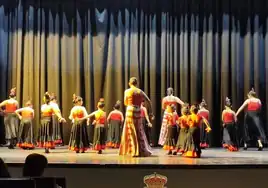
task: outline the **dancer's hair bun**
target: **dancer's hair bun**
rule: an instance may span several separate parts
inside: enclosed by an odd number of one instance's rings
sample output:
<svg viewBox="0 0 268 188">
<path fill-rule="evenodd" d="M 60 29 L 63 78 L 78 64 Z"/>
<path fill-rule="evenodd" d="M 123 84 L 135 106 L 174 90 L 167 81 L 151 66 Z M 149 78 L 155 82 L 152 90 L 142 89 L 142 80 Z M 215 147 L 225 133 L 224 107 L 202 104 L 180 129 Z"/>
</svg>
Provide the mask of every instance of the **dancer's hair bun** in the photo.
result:
<svg viewBox="0 0 268 188">
<path fill-rule="evenodd" d="M 10 92 L 9 97 L 12 98 L 16 97 L 16 87 L 15 87 L 11 89 Z"/>
</svg>

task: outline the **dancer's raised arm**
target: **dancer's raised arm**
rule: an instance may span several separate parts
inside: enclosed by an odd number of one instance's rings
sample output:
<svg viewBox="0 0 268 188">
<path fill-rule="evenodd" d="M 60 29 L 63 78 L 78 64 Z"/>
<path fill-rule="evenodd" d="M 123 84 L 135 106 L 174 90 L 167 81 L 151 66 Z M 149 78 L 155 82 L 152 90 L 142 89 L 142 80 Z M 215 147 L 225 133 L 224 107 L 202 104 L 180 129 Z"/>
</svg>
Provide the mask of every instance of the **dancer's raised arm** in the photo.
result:
<svg viewBox="0 0 268 188">
<path fill-rule="evenodd" d="M 240 114 L 242 110 L 244 110 L 247 105 L 248 105 L 249 99 L 248 99 L 245 101 L 244 102 L 240 108 L 238 110 L 235 115 L 236 116 L 238 116 Z"/>
</svg>

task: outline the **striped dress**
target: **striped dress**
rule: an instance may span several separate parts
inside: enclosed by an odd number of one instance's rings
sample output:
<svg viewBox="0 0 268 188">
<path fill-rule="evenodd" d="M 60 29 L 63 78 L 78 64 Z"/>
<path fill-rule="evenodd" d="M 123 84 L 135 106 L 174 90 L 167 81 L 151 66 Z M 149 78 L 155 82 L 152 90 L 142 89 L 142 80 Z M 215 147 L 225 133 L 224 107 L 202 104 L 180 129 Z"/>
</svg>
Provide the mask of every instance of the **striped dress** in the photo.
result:
<svg viewBox="0 0 268 188">
<path fill-rule="evenodd" d="M 125 121 L 122 134 L 120 147 L 119 150 L 119 154 L 122 155 L 129 155 L 134 157 L 137 156 L 141 156 L 145 157 L 151 155 L 150 147 L 147 140 L 142 123 L 141 114 L 141 109 L 140 107 L 142 102 L 144 98 L 143 93 L 140 89 L 133 87 L 134 88 L 127 89 L 125 92 L 125 100 L 124 100 L 126 107 L 127 105 L 126 112 Z"/>
</svg>

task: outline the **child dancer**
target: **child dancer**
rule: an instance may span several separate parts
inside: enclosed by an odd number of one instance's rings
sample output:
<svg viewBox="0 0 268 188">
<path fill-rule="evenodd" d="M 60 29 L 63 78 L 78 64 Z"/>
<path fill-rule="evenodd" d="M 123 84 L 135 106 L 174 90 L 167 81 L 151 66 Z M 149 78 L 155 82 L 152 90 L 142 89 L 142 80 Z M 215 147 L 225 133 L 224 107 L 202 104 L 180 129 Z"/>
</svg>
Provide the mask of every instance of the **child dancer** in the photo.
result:
<svg viewBox="0 0 268 188">
<path fill-rule="evenodd" d="M 209 119 L 209 110 L 206 109 L 207 105 L 204 99 L 203 99 L 200 105 L 199 106 L 200 108 L 198 112 L 198 116 L 199 114 L 203 119 L 202 119 L 200 127 L 200 145 L 201 149 L 204 149 L 209 147 L 208 140 L 208 134 L 206 130 L 206 125 L 204 121 L 203 121 L 204 118 L 208 123 Z"/>
<path fill-rule="evenodd" d="M 63 145 L 63 132 L 62 125 L 58 120 L 57 116 L 54 113 L 52 117 L 53 127 L 53 138 L 56 145 Z M 56 96 L 53 93 L 51 96 L 51 100 L 49 104 L 55 109 L 61 113 L 60 109 L 57 102 Z"/>
<path fill-rule="evenodd" d="M 172 150 L 174 150 L 176 145 L 176 139 L 177 125 L 176 123 L 179 117 L 178 116 L 175 105 L 172 105 L 167 108 L 167 114 L 166 114 L 168 130 L 167 137 L 166 141 L 163 148 L 164 150 L 168 150 L 168 155 L 172 155 Z"/>
<path fill-rule="evenodd" d="M 188 126 L 187 122 L 189 113 L 189 106 L 188 104 L 184 104 L 182 110 L 181 108 L 181 112 L 182 116 L 178 118 L 177 124 L 179 125 L 180 129 L 179 135 L 178 136 L 178 140 L 176 146 L 176 150 L 173 154 L 173 155 L 177 155 L 177 151 L 179 153 L 184 153 L 184 150 L 186 142 L 186 138 L 188 131 L 189 126 Z"/>
<path fill-rule="evenodd" d="M 121 102 L 119 101 L 117 101 L 114 107 L 114 110 L 109 114 L 107 119 L 108 125 L 108 137 L 106 146 L 112 148 L 119 148 L 120 144 L 120 139 L 121 133 L 120 135 L 120 130 L 122 126 L 124 121 L 124 117 L 122 113 L 119 109 L 120 109 Z"/>
<path fill-rule="evenodd" d="M 93 125 L 95 126 L 94 130 L 93 149 L 98 151 L 98 154 L 102 154 L 102 150 L 106 149 L 105 148 L 105 132 L 106 116 L 106 112 L 104 112 L 105 102 L 104 104 L 104 99 L 101 98 L 99 101 L 97 106 L 98 110 L 96 110 L 96 111 L 81 119 L 81 120 L 88 119 L 94 117 L 95 117 L 95 119 Z"/>
<path fill-rule="evenodd" d="M 53 113 L 59 118 L 59 122 L 65 122 L 65 120 L 66 119 L 62 118 L 60 111 L 49 104 L 50 102 L 50 96 L 48 92 L 46 92 L 44 96 L 44 103 L 41 107 L 41 125 L 39 129 L 38 142 L 38 146 L 44 148 L 45 148 L 45 153 L 49 153 L 49 149 L 55 147 L 54 143 L 53 134 L 53 130 L 52 119 Z"/>
<path fill-rule="evenodd" d="M 79 118 L 83 118 L 87 116 L 88 114 L 84 106 L 82 106 L 83 104 L 83 100 L 81 97 L 77 96 L 74 93 L 73 98 L 73 102 L 75 105 L 71 110 L 69 118 L 72 122 L 73 125 L 72 126 L 69 144 L 69 150 L 76 151 L 76 153 L 80 153 L 78 152 L 84 153 L 89 147 L 89 143 L 87 131 L 87 127 L 85 123 L 85 122 L 77 120 Z"/>
<path fill-rule="evenodd" d="M 205 121 L 201 116 L 197 115 L 198 111 L 198 109 L 196 105 L 192 105 L 190 109 L 190 113 L 191 113 L 188 118 L 187 123 L 189 126 L 189 128 L 186 139 L 185 150 L 182 156 L 186 157 L 199 158 L 201 157 L 200 138 L 200 129 L 199 127 L 202 120 L 202 119 L 206 122 L 207 128 L 205 129 L 209 132 L 211 129 L 209 126 L 208 122 Z"/>
<path fill-rule="evenodd" d="M 261 100 L 257 97 L 256 93 L 253 88 L 248 94 L 248 98 L 238 110 L 236 113 L 236 117 L 237 116 L 241 113 L 240 112 L 246 108 L 247 108 L 247 111 L 245 116 L 244 127 L 244 134 L 245 132 L 244 141 L 244 150 L 247 150 L 247 144 L 250 140 L 257 139 L 258 143 L 258 150 L 261 151 L 263 150 L 263 146 L 262 142 L 267 142 L 264 130 L 263 129 L 260 117 L 261 105 L 262 107 Z"/>
<path fill-rule="evenodd" d="M 141 117 L 143 126 L 145 133 L 148 143 L 152 146 L 151 131 L 152 125 L 150 121 L 148 113 L 146 107 L 144 105 L 144 100 L 141 104 Z"/>
<path fill-rule="evenodd" d="M 222 113 L 222 120 L 224 129 L 223 136 L 223 147 L 228 149 L 230 151 L 238 151 L 238 145 L 237 134 L 235 125 L 236 119 L 235 113 L 232 109 L 230 100 L 227 96 L 225 103 L 225 108 Z"/>
<path fill-rule="evenodd" d="M 0 104 L 0 109 L 5 108 L 4 115 L 5 133 L 7 134 L 5 135 L 7 144 L 9 145 L 8 148 L 10 149 L 14 149 L 15 144 L 16 146 L 16 142 L 18 131 L 18 119 L 15 113 L 15 112 L 18 108 L 18 102 L 16 99 L 16 88 L 12 88 L 9 95 L 9 99 L 8 99 L 4 101 Z"/>
<path fill-rule="evenodd" d="M 34 112 L 31 101 L 27 101 L 25 107 L 23 108 L 21 108 L 15 111 L 16 115 L 17 115 L 21 122 L 20 123 L 19 133 L 17 147 L 19 147 L 23 149 L 34 149 L 33 138 L 33 130 L 32 123 L 34 116 Z"/>
</svg>

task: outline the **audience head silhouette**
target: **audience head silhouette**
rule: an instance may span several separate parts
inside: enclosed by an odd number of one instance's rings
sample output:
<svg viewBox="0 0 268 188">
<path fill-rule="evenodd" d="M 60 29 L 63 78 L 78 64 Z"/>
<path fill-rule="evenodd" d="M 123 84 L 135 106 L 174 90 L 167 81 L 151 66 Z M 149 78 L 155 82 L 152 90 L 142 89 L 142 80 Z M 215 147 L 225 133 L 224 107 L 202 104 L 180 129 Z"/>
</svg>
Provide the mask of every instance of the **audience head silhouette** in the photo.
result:
<svg viewBox="0 0 268 188">
<path fill-rule="evenodd" d="M 35 154 L 32 154 L 28 155 L 25 161 L 24 167 L 23 170 L 23 176 L 26 177 L 38 177 L 43 175 L 44 170 L 47 166 L 48 162 L 46 157 L 42 155 L 34 153 Z"/>
<path fill-rule="evenodd" d="M 9 178 L 10 176 L 10 174 L 9 174 L 7 166 L 1 158 L 0 159 L 0 178 Z"/>
</svg>

